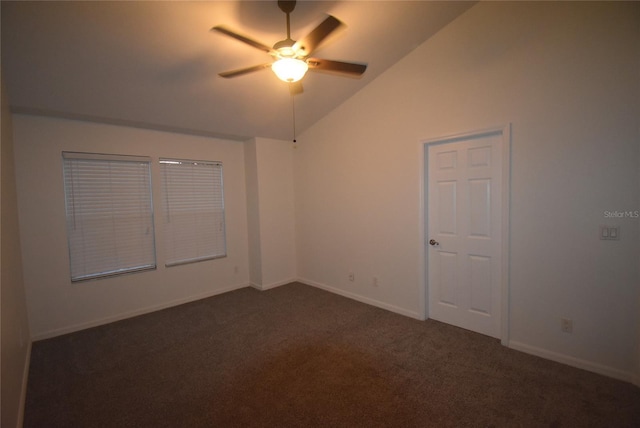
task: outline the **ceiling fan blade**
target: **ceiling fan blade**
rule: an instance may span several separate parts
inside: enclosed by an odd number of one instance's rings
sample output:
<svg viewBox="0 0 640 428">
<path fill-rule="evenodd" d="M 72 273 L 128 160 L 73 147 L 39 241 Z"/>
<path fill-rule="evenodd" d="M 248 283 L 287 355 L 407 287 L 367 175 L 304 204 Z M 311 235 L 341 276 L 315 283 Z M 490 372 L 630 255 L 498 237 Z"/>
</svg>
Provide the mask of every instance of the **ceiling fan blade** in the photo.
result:
<svg viewBox="0 0 640 428">
<path fill-rule="evenodd" d="M 290 95 L 295 95 L 303 93 L 303 86 L 301 81 L 296 81 L 298 82 L 290 82 L 289 85 Z"/>
<path fill-rule="evenodd" d="M 219 73 L 219 76 L 226 78 L 230 78 L 235 77 L 267 68 L 271 67 L 272 63 L 265 63 L 267 64 L 262 64 L 250 67 L 243 68 L 241 69 L 237 69 Z"/>
<path fill-rule="evenodd" d="M 318 48 L 321 43 L 332 33 L 337 29 L 344 24 L 336 18 L 330 15 L 305 37 L 297 41 L 293 47 L 294 51 L 303 50 L 305 56 L 309 55 Z"/>
<path fill-rule="evenodd" d="M 366 71 L 367 65 L 365 64 L 345 62 L 313 58 L 310 58 L 306 61 L 310 69 L 332 72 L 337 72 L 355 76 L 360 76 Z"/>
<path fill-rule="evenodd" d="M 274 52 L 272 48 L 259 42 L 237 33 L 223 26 L 216 26 L 211 29 L 211 31 L 216 31 L 236 39 L 244 43 L 261 50 L 271 54 Z"/>
</svg>

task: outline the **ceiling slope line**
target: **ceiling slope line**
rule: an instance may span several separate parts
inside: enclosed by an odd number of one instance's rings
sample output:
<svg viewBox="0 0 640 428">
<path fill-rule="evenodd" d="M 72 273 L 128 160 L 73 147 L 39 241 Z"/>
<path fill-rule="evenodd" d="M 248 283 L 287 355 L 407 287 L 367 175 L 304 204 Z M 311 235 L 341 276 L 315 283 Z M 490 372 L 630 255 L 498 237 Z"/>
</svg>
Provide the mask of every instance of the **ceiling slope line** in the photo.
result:
<svg viewBox="0 0 640 428">
<path fill-rule="evenodd" d="M 147 122 L 97 116 L 39 108 L 11 105 L 10 108 L 11 113 L 25 115 L 38 116 L 79 121 L 96 123 L 142 129 L 196 136 L 243 142 L 255 137 L 253 136 L 244 136 L 219 133 L 209 131 Z"/>
</svg>

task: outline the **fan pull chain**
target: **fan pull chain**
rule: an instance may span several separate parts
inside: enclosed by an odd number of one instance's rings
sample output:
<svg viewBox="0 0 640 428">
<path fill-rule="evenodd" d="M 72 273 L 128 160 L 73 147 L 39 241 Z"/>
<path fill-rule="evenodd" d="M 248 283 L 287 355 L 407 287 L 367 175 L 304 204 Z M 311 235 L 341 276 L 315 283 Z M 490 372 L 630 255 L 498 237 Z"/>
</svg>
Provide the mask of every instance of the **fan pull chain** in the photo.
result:
<svg viewBox="0 0 640 428">
<path fill-rule="evenodd" d="M 291 95 L 292 113 L 293 123 L 292 121 L 293 129 L 293 143 L 297 143 L 296 136 L 296 124 L 295 109 L 295 105 L 294 98 L 295 96 L 292 92 Z M 292 83 L 289 84 L 292 85 Z"/>
</svg>

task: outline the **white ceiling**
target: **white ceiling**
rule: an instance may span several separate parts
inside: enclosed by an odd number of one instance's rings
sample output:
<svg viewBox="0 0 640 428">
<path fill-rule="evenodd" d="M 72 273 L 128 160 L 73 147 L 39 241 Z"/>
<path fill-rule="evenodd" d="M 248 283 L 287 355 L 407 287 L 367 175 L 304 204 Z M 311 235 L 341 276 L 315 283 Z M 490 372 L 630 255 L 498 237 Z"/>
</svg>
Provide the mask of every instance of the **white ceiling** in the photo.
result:
<svg viewBox="0 0 640 428">
<path fill-rule="evenodd" d="M 125 2 L 13 2 L 1 1 L 2 73 L 13 111 L 82 119 L 239 139 L 256 136 L 286 140 L 292 137 L 292 102 L 286 83 L 279 81 L 269 69 L 230 79 L 218 77 L 218 72 L 269 62 L 271 58 L 265 53 L 209 29 L 215 25 L 223 24 L 266 45 L 272 45 L 286 36 L 285 16 L 274 1 L 156 2 L 137 1 Z M 313 55 L 320 58 L 368 63 L 368 68 L 363 77 L 357 79 L 310 71 L 303 80 L 304 92 L 295 97 L 296 128 L 299 134 L 324 116 L 470 7 L 474 2 L 388 1 L 299 1 L 291 16 L 291 33 L 293 40 L 306 35 L 329 14 L 345 22 L 347 29 L 321 46 Z"/>
</svg>

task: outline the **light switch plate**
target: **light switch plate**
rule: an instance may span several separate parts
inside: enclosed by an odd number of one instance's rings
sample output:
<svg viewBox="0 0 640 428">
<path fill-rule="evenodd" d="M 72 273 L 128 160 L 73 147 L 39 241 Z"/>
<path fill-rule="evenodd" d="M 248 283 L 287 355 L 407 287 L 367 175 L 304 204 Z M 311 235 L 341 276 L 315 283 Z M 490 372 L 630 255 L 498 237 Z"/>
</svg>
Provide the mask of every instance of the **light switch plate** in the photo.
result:
<svg viewBox="0 0 640 428">
<path fill-rule="evenodd" d="M 599 236 L 601 240 L 619 240 L 620 238 L 620 228 L 619 226 L 615 226 L 601 225 L 600 228 L 600 234 Z"/>
</svg>

